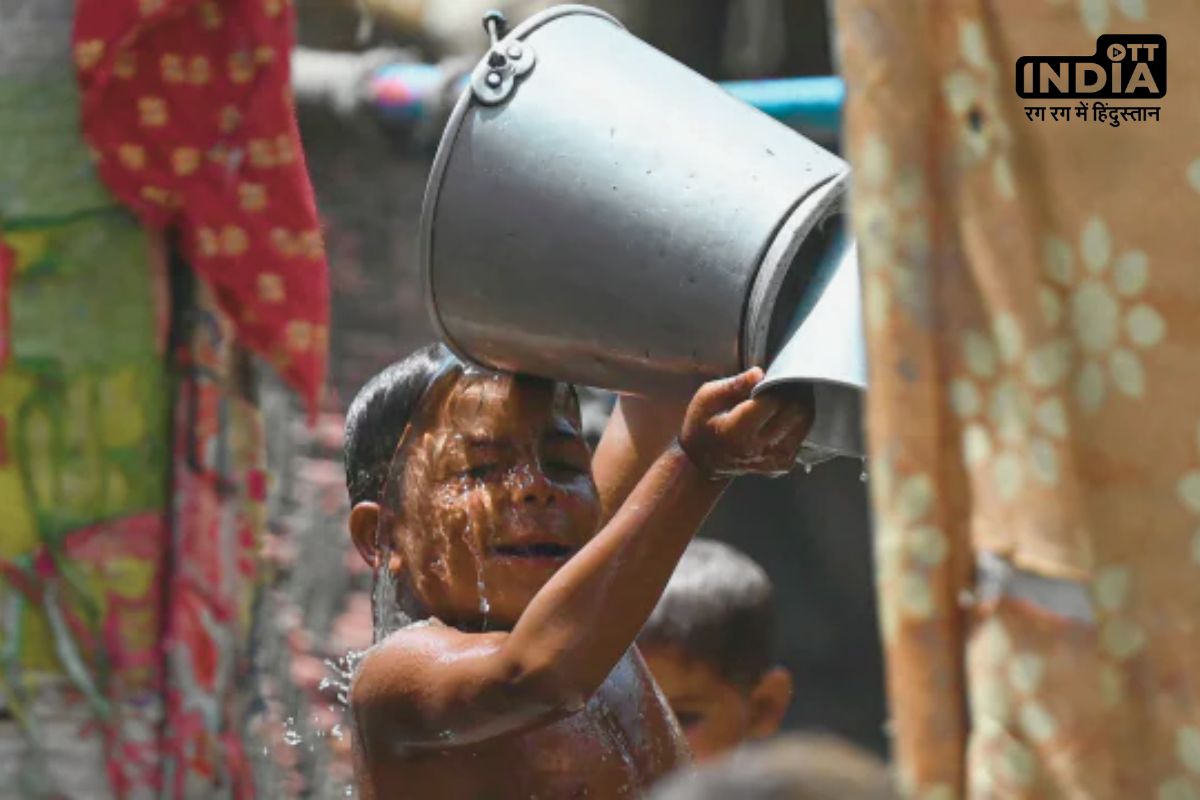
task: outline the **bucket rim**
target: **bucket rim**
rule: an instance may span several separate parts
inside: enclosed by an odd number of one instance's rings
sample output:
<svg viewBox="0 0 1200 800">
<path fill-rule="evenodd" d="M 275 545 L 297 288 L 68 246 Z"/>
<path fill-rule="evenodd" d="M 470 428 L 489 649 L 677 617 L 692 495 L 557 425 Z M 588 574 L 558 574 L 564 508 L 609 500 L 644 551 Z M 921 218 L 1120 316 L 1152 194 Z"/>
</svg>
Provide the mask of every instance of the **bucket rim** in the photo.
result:
<svg viewBox="0 0 1200 800">
<path fill-rule="evenodd" d="M 740 345 L 744 369 L 756 366 L 766 367 L 769 328 L 783 284 L 801 247 L 816 227 L 836 215 L 848 213 L 848 199 L 850 172 L 846 169 L 815 186 L 797 200 L 780 224 L 759 261 L 752 283 L 743 317 Z"/>
<path fill-rule="evenodd" d="M 475 99 L 472 87 L 468 84 L 460 93 L 441 136 L 424 192 L 418 235 L 419 250 L 418 267 L 426 312 L 435 334 L 447 348 L 465 363 L 489 369 L 498 369 L 493 365 L 483 363 L 472 357 L 454 341 L 442 320 L 434 294 L 432 274 L 433 227 L 446 170 L 464 119 L 474 105 L 480 105 Z M 582 4 L 563 4 L 546 9 L 527 18 L 510 31 L 501 41 L 523 40 L 532 33 L 559 18 L 580 15 L 596 17 L 612 23 L 622 30 L 628 30 L 616 17 L 600 9 Z M 472 71 L 487 59 L 486 53 L 476 64 Z"/>
</svg>

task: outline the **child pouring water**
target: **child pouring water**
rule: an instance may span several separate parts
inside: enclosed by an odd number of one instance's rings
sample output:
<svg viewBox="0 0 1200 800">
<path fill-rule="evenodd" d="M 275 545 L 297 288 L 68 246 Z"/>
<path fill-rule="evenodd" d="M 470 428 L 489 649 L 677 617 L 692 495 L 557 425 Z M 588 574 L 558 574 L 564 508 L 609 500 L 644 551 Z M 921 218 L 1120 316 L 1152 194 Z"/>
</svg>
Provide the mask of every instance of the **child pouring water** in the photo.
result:
<svg viewBox="0 0 1200 800">
<path fill-rule="evenodd" d="M 346 465 L 351 501 L 350 532 L 358 550 L 395 589 L 397 620 L 363 660 L 351 690 L 357 780 L 362 798 L 639 798 L 647 787 L 687 758 L 686 742 L 633 643 L 688 543 L 734 473 L 786 470 L 812 422 L 811 407 L 768 396 L 749 399 L 762 374 L 758 369 L 701 387 L 688 405 L 676 438 L 654 461 L 605 525 L 573 389 L 563 384 L 468 369 L 439 345 L 422 350 L 373 379 L 356 398 L 347 417 Z"/>
</svg>

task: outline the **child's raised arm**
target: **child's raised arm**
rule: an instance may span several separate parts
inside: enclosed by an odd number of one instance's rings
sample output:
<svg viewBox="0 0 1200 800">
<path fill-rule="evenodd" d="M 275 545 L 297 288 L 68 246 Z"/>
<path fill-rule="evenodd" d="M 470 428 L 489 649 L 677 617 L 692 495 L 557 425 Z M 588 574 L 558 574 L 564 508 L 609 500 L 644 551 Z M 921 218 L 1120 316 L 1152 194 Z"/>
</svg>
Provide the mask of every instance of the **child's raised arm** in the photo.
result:
<svg viewBox="0 0 1200 800">
<path fill-rule="evenodd" d="M 553 720 L 579 709 L 627 651 L 656 603 L 686 545 L 727 484 L 726 475 L 755 470 L 786 449 L 794 456 L 811 423 L 810 408 L 748 398 L 763 373 L 757 368 L 732 378 L 703 385 L 689 404 L 677 440 L 663 451 L 603 529 L 556 573 L 534 597 L 510 633 L 473 634 L 446 627 L 426 627 L 398 632 L 366 657 L 351 691 L 355 720 L 367 746 L 444 747 L 473 743 Z"/>
<path fill-rule="evenodd" d="M 680 428 L 690 398 L 622 396 L 618 401 L 596 448 L 592 463 L 593 475 L 600 499 L 604 521 L 610 519 L 655 461 L 673 441 Z"/>
</svg>

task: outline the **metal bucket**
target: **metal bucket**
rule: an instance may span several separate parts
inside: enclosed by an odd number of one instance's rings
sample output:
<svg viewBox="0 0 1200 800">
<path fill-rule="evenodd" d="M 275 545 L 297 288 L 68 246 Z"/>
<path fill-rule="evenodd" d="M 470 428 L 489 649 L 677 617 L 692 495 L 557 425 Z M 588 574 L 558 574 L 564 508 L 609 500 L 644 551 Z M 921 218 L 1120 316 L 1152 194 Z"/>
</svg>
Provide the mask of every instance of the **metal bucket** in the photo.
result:
<svg viewBox="0 0 1200 800">
<path fill-rule="evenodd" d="M 638 39 L 607 14 L 584 6 L 558 6 L 531 18 L 494 43 L 473 74 L 444 132 L 426 193 L 421 229 L 421 265 L 429 313 L 442 339 L 462 357 L 476 363 L 630 393 L 688 392 L 704 380 L 770 362 L 796 330 L 795 309 L 814 306 L 826 284 L 816 268 L 833 245 L 822 222 L 841 211 L 849 181 L 846 163 Z M 861 453 L 861 442 L 830 441 L 819 446 L 830 452 Z M 845 331 L 861 353 L 861 329 Z"/>
</svg>

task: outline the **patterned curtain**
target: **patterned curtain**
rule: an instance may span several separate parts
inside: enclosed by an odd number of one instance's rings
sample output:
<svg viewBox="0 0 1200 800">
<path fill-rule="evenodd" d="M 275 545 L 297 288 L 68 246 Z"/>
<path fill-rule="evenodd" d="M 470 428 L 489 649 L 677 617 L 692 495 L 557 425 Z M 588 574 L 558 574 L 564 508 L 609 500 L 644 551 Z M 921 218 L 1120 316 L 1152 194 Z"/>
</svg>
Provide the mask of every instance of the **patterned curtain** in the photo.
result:
<svg viewBox="0 0 1200 800">
<path fill-rule="evenodd" d="M 0 0 L 0 266 L 0 505 L 0 791 L 33 798 L 254 797 L 246 740 L 257 706 L 250 638 L 267 491 L 262 423 L 254 390 L 257 380 L 226 304 L 182 262 L 164 234 L 146 228 L 101 185 L 80 132 L 80 100 L 71 39 L 74 4 L 66 0 Z M 309 336 L 288 345 L 301 348 L 317 376 L 324 346 Z"/>
<path fill-rule="evenodd" d="M 880 598 L 898 760 L 908 796 L 920 798 L 1183 798 L 1200 796 L 1200 411 L 1195 395 L 1200 382 L 1200 153 L 1199 52 L 1185 37 L 1200 29 L 1200 6 L 1163 0 L 1029 0 L 899 3 L 888 0 L 838 0 L 838 27 L 848 93 L 847 150 L 855 168 L 854 216 L 862 251 L 872 384 L 869 415 Z M 1014 88 L 1015 60 L 1024 55 L 1092 55 L 1099 33 L 1166 34 L 1170 85 L 1158 122 L 1097 123 L 1077 118 L 1042 122 L 1027 116 Z"/>
</svg>

